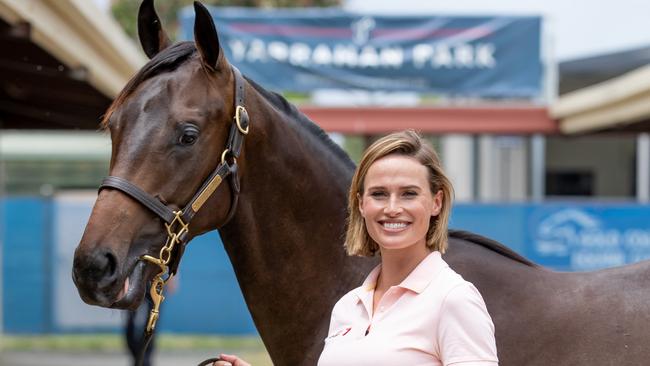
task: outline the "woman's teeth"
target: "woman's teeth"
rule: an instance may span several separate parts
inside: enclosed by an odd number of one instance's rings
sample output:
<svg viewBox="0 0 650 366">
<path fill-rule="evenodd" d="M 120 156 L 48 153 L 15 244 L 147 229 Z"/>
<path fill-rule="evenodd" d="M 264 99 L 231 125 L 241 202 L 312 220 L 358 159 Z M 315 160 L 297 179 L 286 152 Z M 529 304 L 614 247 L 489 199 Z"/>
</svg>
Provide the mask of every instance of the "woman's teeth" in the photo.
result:
<svg viewBox="0 0 650 366">
<path fill-rule="evenodd" d="M 391 229 L 398 229 L 406 227 L 408 225 L 405 223 L 389 223 L 387 222 L 383 224 L 384 228 Z"/>
</svg>

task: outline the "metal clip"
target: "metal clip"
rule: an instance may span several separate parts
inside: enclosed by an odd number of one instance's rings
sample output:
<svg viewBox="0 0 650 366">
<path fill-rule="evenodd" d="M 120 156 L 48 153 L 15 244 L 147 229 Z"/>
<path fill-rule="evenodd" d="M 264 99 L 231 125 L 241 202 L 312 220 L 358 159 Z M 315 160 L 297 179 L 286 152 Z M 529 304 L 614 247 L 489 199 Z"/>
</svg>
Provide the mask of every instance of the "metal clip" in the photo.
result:
<svg viewBox="0 0 650 366">
<path fill-rule="evenodd" d="M 160 259 L 159 258 L 155 258 L 149 255 L 143 255 L 141 258 L 141 259 L 152 263 L 160 267 L 162 272 L 166 271 L 166 267 L 167 267 L 164 262 Z"/>
<path fill-rule="evenodd" d="M 153 302 L 153 307 L 150 312 L 148 321 L 147 326 L 147 332 L 150 333 L 155 329 L 156 323 L 159 317 L 159 312 L 161 303 L 165 298 L 162 293 L 164 288 L 163 287 L 166 281 L 165 281 L 159 276 L 154 279 L 150 291 L 150 295 Z"/>
</svg>

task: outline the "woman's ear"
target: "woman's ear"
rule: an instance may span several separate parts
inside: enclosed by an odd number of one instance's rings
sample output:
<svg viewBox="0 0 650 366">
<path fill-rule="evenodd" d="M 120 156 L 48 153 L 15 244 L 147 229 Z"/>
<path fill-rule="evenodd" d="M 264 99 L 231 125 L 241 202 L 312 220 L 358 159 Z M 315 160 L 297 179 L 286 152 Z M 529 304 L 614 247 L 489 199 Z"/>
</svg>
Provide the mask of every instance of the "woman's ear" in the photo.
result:
<svg viewBox="0 0 650 366">
<path fill-rule="evenodd" d="M 443 192 L 442 190 L 438 190 L 436 194 L 434 195 L 432 205 L 432 211 L 431 216 L 438 216 L 440 213 L 442 209 L 443 196 Z"/>
<path fill-rule="evenodd" d="M 363 202 L 363 198 L 361 194 L 359 193 L 357 193 L 358 207 L 359 211 L 361 215 L 361 216 L 365 217 L 364 215 Z"/>
</svg>

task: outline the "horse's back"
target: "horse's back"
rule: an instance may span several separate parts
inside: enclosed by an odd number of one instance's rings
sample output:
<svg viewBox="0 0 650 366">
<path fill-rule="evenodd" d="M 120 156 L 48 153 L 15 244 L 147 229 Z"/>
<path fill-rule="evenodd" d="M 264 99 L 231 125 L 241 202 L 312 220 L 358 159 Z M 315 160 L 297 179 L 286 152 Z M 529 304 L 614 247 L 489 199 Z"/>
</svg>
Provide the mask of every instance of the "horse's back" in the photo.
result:
<svg viewBox="0 0 650 366">
<path fill-rule="evenodd" d="M 450 248 L 444 258 L 450 266 L 478 288 L 494 321 L 501 366 L 540 365 L 639 365 L 648 363 L 650 356 L 647 346 L 650 342 L 650 332 L 646 331 L 650 313 L 650 261 L 606 270 L 580 273 L 554 272 L 521 259 L 508 250 L 480 240 L 478 236 L 450 235 Z"/>
</svg>

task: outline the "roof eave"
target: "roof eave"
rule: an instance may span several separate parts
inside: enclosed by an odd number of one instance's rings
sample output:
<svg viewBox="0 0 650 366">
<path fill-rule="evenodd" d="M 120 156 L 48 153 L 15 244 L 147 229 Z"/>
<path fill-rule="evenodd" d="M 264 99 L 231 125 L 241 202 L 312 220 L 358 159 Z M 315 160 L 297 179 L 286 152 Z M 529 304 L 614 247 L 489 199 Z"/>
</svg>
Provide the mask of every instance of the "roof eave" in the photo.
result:
<svg viewBox="0 0 650 366">
<path fill-rule="evenodd" d="M 86 80 L 99 91 L 111 98 L 115 97 L 134 73 L 146 62 L 146 58 L 119 26 L 114 19 L 97 7 L 91 0 L 0 0 L 0 16 L 12 24 L 27 22 L 31 27 L 30 39 L 69 67 L 85 71 Z"/>
</svg>

